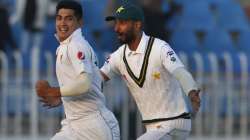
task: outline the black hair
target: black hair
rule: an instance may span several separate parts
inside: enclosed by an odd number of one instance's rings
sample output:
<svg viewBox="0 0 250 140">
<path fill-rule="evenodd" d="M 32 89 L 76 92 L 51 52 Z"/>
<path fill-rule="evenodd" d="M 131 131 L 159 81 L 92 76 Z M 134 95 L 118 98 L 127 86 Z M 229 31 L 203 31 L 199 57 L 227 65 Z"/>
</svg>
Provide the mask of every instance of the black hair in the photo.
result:
<svg viewBox="0 0 250 140">
<path fill-rule="evenodd" d="M 62 9 L 72 9 L 74 12 L 74 14 L 78 20 L 82 18 L 83 14 L 81 3 L 80 5 L 78 2 L 70 0 L 63 0 L 59 2 L 56 7 L 56 12 L 57 14 L 59 10 Z"/>
</svg>

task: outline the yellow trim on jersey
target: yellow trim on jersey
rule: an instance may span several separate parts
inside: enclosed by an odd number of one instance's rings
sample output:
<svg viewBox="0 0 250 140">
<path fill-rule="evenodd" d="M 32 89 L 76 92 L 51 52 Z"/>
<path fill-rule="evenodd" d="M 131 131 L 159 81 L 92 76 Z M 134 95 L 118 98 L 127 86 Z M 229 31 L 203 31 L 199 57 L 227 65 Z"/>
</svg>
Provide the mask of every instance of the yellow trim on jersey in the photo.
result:
<svg viewBox="0 0 250 140">
<path fill-rule="evenodd" d="M 126 55 L 125 54 L 127 45 L 126 47 L 125 45 L 124 51 L 123 60 L 125 64 L 127 71 L 130 76 L 139 87 L 143 87 L 143 85 L 145 81 L 146 77 L 146 73 L 148 65 L 149 55 L 150 57 L 150 52 L 151 52 L 154 40 L 154 38 L 152 37 L 150 37 L 147 45 L 146 51 L 143 62 L 140 73 L 139 78 L 136 77 L 130 68 L 126 59 Z"/>
</svg>

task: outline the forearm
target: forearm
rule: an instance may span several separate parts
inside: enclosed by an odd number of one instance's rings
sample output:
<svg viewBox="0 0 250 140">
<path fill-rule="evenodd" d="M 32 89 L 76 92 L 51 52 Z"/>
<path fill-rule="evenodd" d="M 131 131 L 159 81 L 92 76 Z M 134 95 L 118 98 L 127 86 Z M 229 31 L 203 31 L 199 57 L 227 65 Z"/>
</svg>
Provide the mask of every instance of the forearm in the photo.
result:
<svg viewBox="0 0 250 140">
<path fill-rule="evenodd" d="M 78 78 L 73 82 L 70 84 L 63 86 L 60 87 L 59 91 L 62 97 L 63 96 L 67 97 L 70 96 L 77 96 L 85 93 L 90 90 L 91 84 L 91 80 L 90 76 L 86 73 L 81 73 L 83 74 L 80 74 Z"/>
<path fill-rule="evenodd" d="M 199 89 L 196 83 L 190 73 L 184 68 L 180 68 L 176 69 L 173 73 L 173 74 L 178 81 L 179 81 L 181 85 L 183 90 L 186 94 L 188 96 L 190 92 L 194 90 L 198 90 Z"/>
</svg>

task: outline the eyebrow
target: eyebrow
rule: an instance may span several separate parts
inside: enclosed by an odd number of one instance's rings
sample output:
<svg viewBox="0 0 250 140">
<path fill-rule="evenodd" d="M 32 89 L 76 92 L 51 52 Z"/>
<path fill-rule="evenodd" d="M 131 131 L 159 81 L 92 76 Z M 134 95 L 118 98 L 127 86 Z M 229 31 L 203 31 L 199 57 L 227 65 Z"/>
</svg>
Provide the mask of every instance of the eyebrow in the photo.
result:
<svg viewBox="0 0 250 140">
<path fill-rule="evenodd" d="M 65 18 L 71 17 L 75 17 L 72 15 L 69 15 L 65 16 Z M 62 15 L 58 15 L 57 13 L 56 17 L 64 17 Z"/>
</svg>

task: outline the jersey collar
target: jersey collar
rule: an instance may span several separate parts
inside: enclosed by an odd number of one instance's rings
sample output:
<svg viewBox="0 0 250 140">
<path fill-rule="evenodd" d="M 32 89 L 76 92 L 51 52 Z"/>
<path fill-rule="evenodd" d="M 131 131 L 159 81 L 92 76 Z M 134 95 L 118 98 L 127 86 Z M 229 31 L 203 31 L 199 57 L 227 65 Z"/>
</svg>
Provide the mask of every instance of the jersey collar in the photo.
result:
<svg viewBox="0 0 250 140">
<path fill-rule="evenodd" d="M 137 51 L 131 51 L 128 46 L 127 53 L 125 53 L 129 56 L 132 54 L 143 54 L 145 51 L 147 43 L 147 41 L 149 38 L 143 31 L 142 36 L 142 37 L 138 46 L 136 50 Z"/>
<path fill-rule="evenodd" d="M 60 45 L 67 44 L 70 42 L 73 37 L 80 36 L 82 35 L 81 28 L 79 28 L 75 30 L 68 38 L 63 41 L 60 42 L 58 37 L 55 33 L 55 36 L 57 40 L 60 44 Z"/>
</svg>

